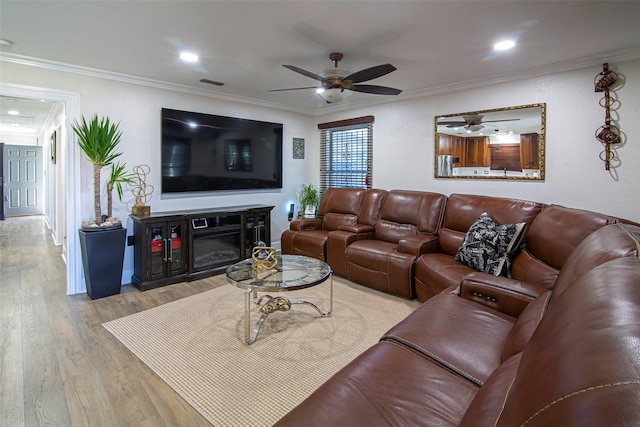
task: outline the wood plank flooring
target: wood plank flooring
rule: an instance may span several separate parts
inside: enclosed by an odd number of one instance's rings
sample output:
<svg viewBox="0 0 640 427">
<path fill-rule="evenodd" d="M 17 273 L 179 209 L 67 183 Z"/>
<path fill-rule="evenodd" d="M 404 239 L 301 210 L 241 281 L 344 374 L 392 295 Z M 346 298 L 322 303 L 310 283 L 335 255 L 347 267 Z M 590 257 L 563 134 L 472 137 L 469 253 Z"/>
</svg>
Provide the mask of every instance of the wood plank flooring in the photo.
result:
<svg viewBox="0 0 640 427">
<path fill-rule="evenodd" d="M 221 276 L 177 284 L 142 292 L 131 286 L 123 286 L 121 294 L 92 301 L 86 294 L 66 296 L 65 266 L 58 247 L 54 246 L 43 217 L 8 218 L 0 224 L 0 426 L 210 426 L 205 419 L 122 345 L 103 327 L 101 323 L 221 286 L 224 282 Z"/>
</svg>

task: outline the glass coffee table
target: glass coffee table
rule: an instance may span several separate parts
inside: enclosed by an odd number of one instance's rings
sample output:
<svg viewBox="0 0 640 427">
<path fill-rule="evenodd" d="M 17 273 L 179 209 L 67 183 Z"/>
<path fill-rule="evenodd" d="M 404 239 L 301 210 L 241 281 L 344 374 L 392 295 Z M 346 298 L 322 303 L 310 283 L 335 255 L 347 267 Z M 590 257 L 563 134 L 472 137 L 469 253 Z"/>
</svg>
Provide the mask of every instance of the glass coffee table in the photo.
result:
<svg viewBox="0 0 640 427">
<path fill-rule="evenodd" d="M 255 342 L 260 329 L 268 315 L 277 311 L 289 311 L 292 304 L 303 304 L 313 307 L 323 317 L 331 316 L 333 305 L 333 284 L 332 271 L 328 264 L 315 258 L 296 255 L 276 255 L 277 263 L 272 269 L 255 269 L 251 259 L 244 260 L 230 266 L 226 271 L 227 282 L 245 290 L 244 309 L 244 339 L 249 344 Z M 303 289 L 319 285 L 329 279 L 330 281 L 329 311 L 322 311 L 316 304 L 302 300 L 290 300 L 282 296 L 273 296 L 266 294 L 258 297 L 258 292 L 283 292 Z M 251 305 L 252 299 L 255 304 L 260 306 L 259 310 L 261 314 L 252 331 L 251 326 Z"/>
</svg>

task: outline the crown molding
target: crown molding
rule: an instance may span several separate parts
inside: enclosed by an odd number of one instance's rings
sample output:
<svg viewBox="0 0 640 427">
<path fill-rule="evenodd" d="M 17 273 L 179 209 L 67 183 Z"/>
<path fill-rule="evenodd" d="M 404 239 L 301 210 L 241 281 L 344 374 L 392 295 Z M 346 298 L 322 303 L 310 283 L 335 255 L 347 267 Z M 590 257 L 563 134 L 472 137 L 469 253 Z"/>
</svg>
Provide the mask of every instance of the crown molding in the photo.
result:
<svg viewBox="0 0 640 427">
<path fill-rule="evenodd" d="M 287 105 L 251 98 L 227 94 L 206 89 L 200 89 L 189 86 L 183 85 L 137 76 L 60 62 L 10 53 L 4 52 L 0 55 L 0 61 L 22 65 L 41 68 L 53 71 L 70 73 L 84 76 L 110 80 L 118 82 L 144 86 L 189 94 L 209 97 L 228 101 L 254 105 L 262 107 L 273 108 L 298 113 L 313 115 L 313 109 L 303 109 L 299 107 L 292 107 Z"/>
<path fill-rule="evenodd" d="M 313 114 L 317 116 L 358 108 L 384 104 L 440 94 L 472 89 L 491 85 L 516 81 L 547 75 L 556 74 L 594 67 L 601 68 L 603 62 L 616 63 L 631 61 L 640 59 L 640 48 L 627 49 L 560 62 L 543 66 L 533 67 L 513 73 L 505 73 L 486 78 L 473 79 L 444 85 L 433 86 L 428 88 L 405 92 L 390 99 L 373 98 L 364 100 L 316 109 Z"/>
<path fill-rule="evenodd" d="M 478 78 L 444 85 L 440 85 L 406 92 L 392 98 L 388 97 L 371 97 L 370 99 L 317 108 L 303 108 L 246 97 L 227 94 L 206 89 L 198 89 L 188 86 L 147 78 L 43 59 L 3 52 L 0 56 L 0 61 L 64 72 L 167 90 L 189 94 L 209 97 L 229 101 L 305 114 L 317 117 L 338 112 L 360 108 L 396 102 L 439 94 L 472 89 L 490 85 L 510 82 L 553 74 L 578 70 L 596 66 L 600 67 L 603 62 L 613 63 L 630 61 L 640 59 L 640 47 L 627 49 L 594 55 L 526 69 L 513 73 L 507 73 L 495 75 L 489 78 Z"/>
<path fill-rule="evenodd" d="M 601 68 L 603 62 L 623 62 L 640 59 L 640 48 L 636 48 L 623 50 L 606 54 L 599 54 L 561 62 L 540 66 L 527 68 L 514 73 L 509 73 L 499 74 L 489 78 L 474 79 L 412 92 L 408 95 L 414 97 L 425 96 L 480 87 L 485 86 L 528 79 L 548 75 L 580 70 L 592 67 L 596 67 Z"/>
</svg>

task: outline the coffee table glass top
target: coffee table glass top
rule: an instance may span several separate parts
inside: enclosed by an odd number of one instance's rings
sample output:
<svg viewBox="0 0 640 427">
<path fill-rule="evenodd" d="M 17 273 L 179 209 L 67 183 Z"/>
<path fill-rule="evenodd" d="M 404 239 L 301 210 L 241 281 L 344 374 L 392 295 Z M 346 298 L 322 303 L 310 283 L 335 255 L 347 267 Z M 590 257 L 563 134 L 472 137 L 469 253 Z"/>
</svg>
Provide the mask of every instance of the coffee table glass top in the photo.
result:
<svg viewBox="0 0 640 427">
<path fill-rule="evenodd" d="M 245 290 L 268 291 L 289 291 L 311 287 L 323 282 L 331 275 L 331 268 L 324 262 L 314 258 L 295 255 L 276 255 L 277 263 L 273 268 L 265 270 L 254 269 L 251 259 L 241 261 L 227 268 L 226 275 L 229 283 Z"/>
</svg>

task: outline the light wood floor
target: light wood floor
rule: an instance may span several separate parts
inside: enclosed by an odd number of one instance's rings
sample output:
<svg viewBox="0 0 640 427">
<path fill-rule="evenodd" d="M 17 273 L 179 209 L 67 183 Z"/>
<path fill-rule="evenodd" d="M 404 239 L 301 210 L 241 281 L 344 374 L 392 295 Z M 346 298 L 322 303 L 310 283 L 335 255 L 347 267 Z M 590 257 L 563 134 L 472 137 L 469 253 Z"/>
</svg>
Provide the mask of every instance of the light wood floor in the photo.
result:
<svg viewBox="0 0 640 427">
<path fill-rule="evenodd" d="M 220 277 L 182 283 L 142 292 L 131 286 L 123 286 L 122 294 L 92 301 L 86 294 L 66 296 L 65 267 L 58 247 L 54 246 L 42 217 L 20 217 L 0 222 L 0 426 L 210 426 L 206 420 L 104 329 L 101 323 L 214 288 L 223 283 Z"/>
</svg>

